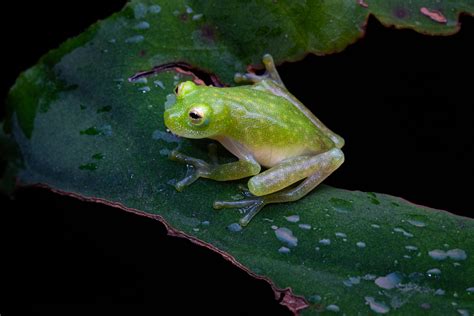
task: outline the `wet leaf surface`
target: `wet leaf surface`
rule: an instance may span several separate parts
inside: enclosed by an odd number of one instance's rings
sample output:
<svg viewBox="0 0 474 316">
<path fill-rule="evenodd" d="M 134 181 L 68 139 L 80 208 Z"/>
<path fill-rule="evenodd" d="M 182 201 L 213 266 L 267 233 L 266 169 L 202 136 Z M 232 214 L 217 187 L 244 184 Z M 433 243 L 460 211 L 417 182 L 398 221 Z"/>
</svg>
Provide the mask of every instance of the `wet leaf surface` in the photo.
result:
<svg viewBox="0 0 474 316">
<path fill-rule="evenodd" d="M 215 199 L 238 199 L 238 182 L 220 183 L 201 179 L 182 193 L 177 193 L 171 183 L 185 174 L 185 167 L 167 159 L 170 150 L 177 148 L 186 153 L 206 159 L 206 141 L 193 141 L 177 138 L 165 132 L 162 113 L 177 83 L 191 78 L 188 72 L 167 71 L 128 81 L 135 73 L 173 62 L 184 62 L 206 73 L 215 74 L 224 84 L 230 84 L 234 73 L 258 62 L 264 52 L 270 52 L 279 60 L 293 60 L 310 51 L 320 54 L 339 51 L 360 37 L 367 15 L 372 12 L 385 24 L 414 28 L 419 32 L 448 35 L 456 30 L 459 11 L 474 12 L 473 3 L 437 4 L 433 1 L 420 1 L 420 7 L 396 2 L 348 1 L 343 0 L 307 5 L 291 2 L 262 3 L 248 2 L 177 2 L 133 1 L 124 10 L 93 26 L 86 32 L 43 57 L 38 64 L 21 75 L 9 95 L 8 104 L 12 115 L 5 125 L 12 137 L 1 136 L 2 150 L 8 153 L 9 165 L 1 186 L 10 187 L 14 175 L 22 186 L 40 184 L 58 192 L 111 205 L 165 221 L 172 232 L 219 252 L 253 275 L 271 280 L 275 288 L 285 292 L 282 303 L 295 310 L 307 307 L 303 312 L 309 314 L 327 310 L 349 314 L 361 313 L 421 314 L 429 311 L 439 314 L 473 312 L 474 267 L 471 258 L 474 248 L 471 240 L 474 229 L 472 220 L 413 205 L 397 198 L 371 193 L 353 192 L 322 186 L 307 197 L 295 203 L 268 206 L 245 230 L 235 224 L 241 216 L 237 211 L 214 211 L 211 204 Z M 242 18 L 249 9 L 254 13 L 252 23 L 242 23 Z M 233 159 L 221 149 L 222 159 Z M 283 290 L 289 288 L 295 295 Z"/>
</svg>

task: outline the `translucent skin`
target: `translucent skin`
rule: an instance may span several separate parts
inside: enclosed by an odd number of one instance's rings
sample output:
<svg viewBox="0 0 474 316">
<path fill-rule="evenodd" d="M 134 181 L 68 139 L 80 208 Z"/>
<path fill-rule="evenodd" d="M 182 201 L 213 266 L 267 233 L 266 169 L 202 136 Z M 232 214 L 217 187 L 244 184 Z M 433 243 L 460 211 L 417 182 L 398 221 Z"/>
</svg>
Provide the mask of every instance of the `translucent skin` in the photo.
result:
<svg viewBox="0 0 474 316">
<path fill-rule="evenodd" d="M 238 158 L 237 162 L 220 165 L 208 163 L 173 151 L 169 158 L 194 166 L 194 170 L 175 185 L 180 191 L 200 177 L 204 177 L 220 181 L 233 180 L 253 176 L 248 182 L 249 198 L 238 201 L 215 201 L 214 208 L 242 208 L 247 213 L 240 221 L 241 225 L 246 225 L 265 204 L 294 201 L 307 194 L 343 163 L 345 157 L 340 149 L 344 144 L 344 140 L 331 131 L 312 114 L 306 107 L 287 91 L 277 73 L 270 55 L 265 55 L 263 59 L 267 72 L 262 77 L 254 74 L 236 75 L 236 81 L 251 81 L 253 85 L 224 88 L 198 86 L 189 81 L 181 83 L 178 87 L 175 104 L 164 112 L 165 125 L 175 134 L 187 138 L 210 138 L 218 141 Z M 287 188 L 293 184 L 302 180 L 297 187 Z M 261 166 L 269 169 L 261 173 Z"/>
<path fill-rule="evenodd" d="M 272 167 L 286 159 L 303 155 L 313 155 L 325 151 L 335 146 L 329 137 L 312 123 L 307 117 L 285 98 L 257 89 L 253 86 L 245 86 L 225 88 L 218 88 L 210 86 L 197 86 L 191 82 L 185 82 L 186 91 L 185 95 L 178 93 L 176 104 L 165 112 L 165 123 L 172 132 L 177 135 L 190 138 L 209 138 L 218 139 L 226 137 L 244 146 L 254 157 L 261 166 Z M 188 112 L 193 106 L 205 104 L 213 110 L 207 117 L 209 121 L 205 127 L 197 127 L 189 123 Z"/>
</svg>

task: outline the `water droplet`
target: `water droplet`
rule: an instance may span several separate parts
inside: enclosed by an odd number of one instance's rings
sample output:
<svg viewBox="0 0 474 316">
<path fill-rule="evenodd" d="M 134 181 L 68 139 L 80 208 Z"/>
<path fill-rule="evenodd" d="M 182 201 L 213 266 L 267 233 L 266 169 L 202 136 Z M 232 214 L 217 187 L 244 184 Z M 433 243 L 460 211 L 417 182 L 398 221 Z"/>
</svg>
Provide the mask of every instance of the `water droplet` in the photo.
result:
<svg viewBox="0 0 474 316">
<path fill-rule="evenodd" d="M 91 127 L 80 131 L 80 135 L 93 135 L 91 136 L 99 135 L 100 133 L 100 131 L 95 127 Z"/>
<path fill-rule="evenodd" d="M 287 246 L 292 247 L 296 247 L 298 242 L 298 238 L 294 236 L 292 231 L 289 229 L 285 227 L 281 227 L 279 228 L 278 228 L 274 231 L 277 238 L 279 240 L 287 245 Z"/>
<path fill-rule="evenodd" d="M 135 19 L 140 19 L 144 18 L 147 12 L 147 8 L 144 4 L 140 3 L 139 3 L 135 5 L 134 10 L 134 15 Z"/>
<path fill-rule="evenodd" d="M 208 226 L 210 225 L 210 222 L 206 220 L 204 221 L 203 222 L 202 220 L 201 225 Z"/>
<path fill-rule="evenodd" d="M 445 293 L 445 290 L 441 289 L 437 289 L 434 293 L 434 295 L 441 296 L 445 295 L 446 291 Z"/>
<path fill-rule="evenodd" d="M 462 316 L 470 316 L 470 314 L 468 310 L 464 309 L 458 309 L 457 312 Z"/>
<path fill-rule="evenodd" d="M 404 247 L 406 248 L 405 249 L 409 250 L 410 251 L 417 251 L 418 249 L 416 246 L 408 245 Z"/>
<path fill-rule="evenodd" d="M 326 308 L 327 311 L 336 312 L 336 313 L 340 311 L 340 309 L 337 305 L 331 304 L 332 305 L 328 305 Z"/>
<path fill-rule="evenodd" d="M 196 21 L 201 19 L 203 16 L 202 12 L 201 14 L 195 14 L 192 18 L 192 20 Z"/>
<path fill-rule="evenodd" d="M 448 257 L 452 259 L 452 260 L 459 261 L 464 260 L 468 257 L 465 251 L 461 249 L 453 249 L 446 251 L 438 249 L 436 249 L 428 252 L 429 256 L 431 256 L 434 260 L 438 260 L 439 261 L 447 259 Z"/>
<path fill-rule="evenodd" d="M 268 222 L 273 223 L 274 220 L 273 220 L 269 218 L 263 218 L 263 220 Z"/>
<path fill-rule="evenodd" d="M 403 258 L 407 259 L 411 259 L 411 256 L 407 255 L 404 255 Z"/>
<path fill-rule="evenodd" d="M 329 239 L 322 239 L 318 241 L 320 242 L 319 243 L 323 245 L 329 245 L 331 244 L 331 240 Z"/>
<path fill-rule="evenodd" d="M 131 37 L 130 37 L 125 40 L 125 43 L 138 43 L 143 41 L 144 40 L 144 36 L 142 35 L 136 35 Z"/>
<path fill-rule="evenodd" d="M 410 238 L 414 236 L 414 235 L 406 231 L 403 228 L 397 227 L 393 229 L 395 231 L 393 232 L 398 232 L 403 234 L 403 236 L 408 237 Z"/>
<path fill-rule="evenodd" d="M 97 169 L 97 164 L 93 163 L 85 163 L 87 164 L 83 164 L 79 166 L 79 169 L 82 170 L 93 171 Z"/>
<path fill-rule="evenodd" d="M 320 247 L 315 247 L 315 250 L 318 251 L 320 250 Z"/>
<path fill-rule="evenodd" d="M 371 203 L 375 205 L 379 205 L 380 203 L 380 201 L 378 199 L 374 198 L 370 198 Z"/>
<path fill-rule="evenodd" d="M 101 153 L 96 153 L 92 155 L 92 159 L 97 160 L 102 160 L 104 157 L 105 156 Z"/>
<path fill-rule="evenodd" d="M 315 303 L 319 303 L 321 300 L 322 299 L 320 295 L 312 295 L 308 297 L 308 300 L 309 302 L 314 304 Z"/>
<path fill-rule="evenodd" d="M 148 10 L 149 12 L 153 14 L 157 14 L 161 12 L 161 7 L 158 5 L 151 5 Z"/>
<path fill-rule="evenodd" d="M 201 230 L 198 228 L 193 228 L 194 233 L 195 232 L 199 232 Z"/>
<path fill-rule="evenodd" d="M 394 288 L 400 283 L 401 279 L 401 275 L 397 272 L 393 272 L 383 277 L 379 277 L 374 281 L 376 285 L 384 289 L 390 289 Z"/>
<path fill-rule="evenodd" d="M 367 195 L 370 197 L 376 198 L 377 197 L 375 193 L 373 192 L 367 192 Z"/>
<path fill-rule="evenodd" d="M 371 224 L 371 227 L 376 228 L 376 229 L 380 228 L 380 225 L 375 224 Z"/>
<path fill-rule="evenodd" d="M 365 248 L 366 247 L 366 243 L 364 242 L 360 241 L 356 243 L 357 247 L 361 248 Z"/>
<path fill-rule="evenodd" d="M 345 213 L 349 212 L 353 210 L 353 207 L 351 203 L 345 200 L 337 198 L 332 198 L 328 201 L 332 204 L 332 207 L 335 211 L 343 213 Z"/>
<path fill-rule="evenodd" d="M 385 314 L 389 312 L 390 310 L 390 309 L 387 305 L 382 302 L 379 302 L 375 301 L 375 298 L 367 296 L 365 298 L 366 304 L 368 304 L 369 305 L 371 310 L 377 313 L 381 314 Z"/>
<path fill-rule="evenodd" d="M 419 305 L 421 306 L 420 307 L 423 309 L 427 310 L 431 308 L 431 305 L 428 303 L 423 303 Z"/>
<path fill-rule="evenodd" d="M 336 232 L 335 235 L 336 237 L 345 238 L 348 236 L 344 233 L 340 232 Z"/>
<path fill-rule="evenodd" d="M 228 224 L 227 228 L 229 231 L 234 232 L 239 232 L 243 229 L 242 228 L 238 223 L 233 223 L 229 225 Z"/>
<path fill-rule="evenodd" d="M 474 287 L 469 287 L 471 288 L 467 288 L 466 291 L 471 294 L 474 293 Z"/>
<path fill-rule="evenodd" d="M 371 274 L 367 274 L 363 276 L 362 279 L 366 280 L 371 281 L 375 280 L 377 277 L 376 275 Z"/>
<path fill-rule="evenodd" d="M 424 222 L 415 220 L 407 220 L 407 222 L 414 226 L 419 227 L 424 227 L 427 225 Z"/>
<path fill-rule="evenodd" d="M 452 249 L 447 251 L 446 255 L 452 259 L 452 260 L 459 261 L 465 260 L 467 257 L 467 255 L 465 251 L 461 249 Z"/>
<path fill-rule="evenodd" d="M 298 227 L 305 230 L 309 230 L 311 229 L 311 225 L 302 223 L 303 224 L 299 224 Z"/>
<path fill-rule="evenodd" d="M 105 106 L 104 106 L 98 109 L 97 108 L 97 113 L 110 112 L 112 109 L 113 108 L 109 105 Z"/>
<path fill-rule="evenodd" d="M 176 103 L 176 96 L 173 94 L 168 94 L 166 97 L 166 101 L 164 105 L 165 110 L 169 108 Z"/>
<path fill-rule="evenodd" d="M 294 223 L 299 222 L 300 218 L 300 216 L 298 215 L 293 215 L 289 216 L 286 216 L 285 219 L 289 222 L 290 222 Z"/>
<path fill-rule="evenodd" d="M 140 87 L 137 89 L 143 93 L 149 92 L 151 89 L 149 86 L 142 86 L 144 87 Z"/>
<path fill-rule="evenodd" d="M 430 256 L 435 260 L 445 260 L 447 257 L 447 255 L 445 251 L 437 249 L 433 250 L 428 252 L 429 256 Z"/>
<path fill-rule="evenodd" d="M 291 252 L 292 251 L 288 248 L 283 246 L 279 248 L 278 251 L 279 253 L 286 254 Z"/>
<path fill-rule="evenodd" d="M 180 142 L 180 138 L 170 133 L 165 132 L 160 130 L 155 130 L 152 134 L 152 139 L 156 140 L 160 140 L 164 141 L 168 143 L 178 143 Z"/>
<path fill-rule="evenodd" d="M 133 83 L 145 84 L 148 83 L 148 79 L 145 77 L 140 77 L 140 78 L 133 80 Z"/>
<path fill-rule="evenodd" d="M 190 14 L 193 13 L 193 10 L 190 6 L 186 5 L 185 4 L 186 9 L 186 13 Z"/>
<path fill-rule="evenodd" d="M 349 287 L 353 287 L 351 286 L 356 285 L 360 284 L 360 282 L 361 278 L 359 277 L 349 277 L 348 279 L 343 281 L 343 284 Z"/>
<path fill-rule="evenodd" d="M 148 22 L 144 21 L 140 22 L 134 26 L 134 29 L 141 30 L 149 29 L 150 28 L 150 24 Z"/>
<path fill-rule="evenodd" d="M 92 136 L 101 135 L 110 136 L 113 134 L 112 131 L 112 127 L 109 125 L 103 125 L 103 126 L 96 128 L 98 127 L 91 127 L 87 129 L 83 130 L 80 131 L 80 135 L 87 135 Z"/>
<path fill-rule="evenodd" d="M 273 225 L 272 224 L 271 229 L 275 230 L 279 228 L 277 227 L 279 226 Z"/>
<path fill-rule="evenodd" d="M 161 89 L 165 89 L 165 87 L 162 81 L 158 80 L 157 80 L 153 81 L 153 82 L 155 86 L 156 87 L 160 87 Z"/>
<path fill-rule="evenodd" d="M 426 272 L 429 277 L 439 277 L 441 274 L 441 270 L 437 268 L 432 268 L 434 269 L 430 269 Z"/>
</svg>

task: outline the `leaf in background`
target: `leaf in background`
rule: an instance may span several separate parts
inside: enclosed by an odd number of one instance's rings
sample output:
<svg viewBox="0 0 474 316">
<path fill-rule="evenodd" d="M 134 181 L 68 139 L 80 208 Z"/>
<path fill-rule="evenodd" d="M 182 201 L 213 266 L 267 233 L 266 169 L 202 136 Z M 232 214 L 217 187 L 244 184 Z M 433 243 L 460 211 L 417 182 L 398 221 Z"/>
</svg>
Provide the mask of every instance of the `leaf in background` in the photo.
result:
<svg viewBox="0 0 474 316">
<path fill-rule="evenodd" d="M 127 79 L 140 71 L 150 70 L 155 66 L 182 61 L 216 76 L 229 85 L 234 73 L 245 69 L 247 63 L 258 63 L 264 52 L 270 52 L 279 60 L 294 60 L 309 51 L 322 54 L 340 51 L 361 36 L 365 20 L 371 11 L 385 23 L 434 34 L 449 34 L 458 29 L 457 18 L 460 11 L 474 12 L 473 4 L 462 3 L 438 4 L 434 1 L 423 1 L 417 6 L 403 2 L 361 2 L 353 1 L 289 2 L 157 2 L 151 1 L 131 1 L 124 10 L 93 26 L 86 32 L 43 57 L 38 64 L 21 75 L 7 98 L 11 116 L 4 127 L 11 136 L 1 136 L 2 147 L 10 154 L 2 157 L 10 161 L 2 185 L 15 178 L 24 186 L 41 184 L 55 191 L 107 204 L 164 221 L 172 234 L 183 236 L 218 252 L 252 275 L 269 280 L 277 293 L 284 293 L 282 303 L 295 312 L 304 308 L 304 313 L 310 314 L 326 310 L 349 314 L 374 312 L 398 314 L 422 314 L 429 310 L 438 314 L 462 313 L 466 310 L 473 311 L 474 268 L 471 257 L 474 247 L 471 240 L 474 229 L 473 221 L 446 213 L 413 205 L 394 197 L 341 190 L 324 186 L 296 203 L 269 206 L 242 231 L 234 225 L 242 215 L 232 210 L 218 212 L 212 209 L 212 202 L 217 199 L 238 198 L 237 182 L 220 183 L 201 179 L 182 193 L 178 193 L 170 183 L 183 176 L 185 167 L 167 159 L 168 152 L 177 147 L 184 152 L 205 158 L 207 141 L 191 141 L 174 137 L 165 132 L 162 116 L 164 107 L 177 83 L 190 78 L 186 75 L 170 71 L 146 76 L 132 82 Z M 431 10 L 442 12 L 447 22 L 433 21 L 443 19 Z M 252 10 L 252 19 L 244 13 Z"/>
</svg>

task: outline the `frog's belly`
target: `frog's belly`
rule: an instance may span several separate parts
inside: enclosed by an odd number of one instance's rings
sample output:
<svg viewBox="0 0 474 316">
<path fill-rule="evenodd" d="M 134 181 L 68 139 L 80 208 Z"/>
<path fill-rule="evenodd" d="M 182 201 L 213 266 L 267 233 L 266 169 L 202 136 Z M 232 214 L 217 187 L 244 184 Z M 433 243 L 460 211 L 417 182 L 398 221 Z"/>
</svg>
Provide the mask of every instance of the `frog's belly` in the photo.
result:
<svg viewBox="0 0 474 316">
<path fill-rule="evenodd" d="M 286 159 L 312 153 L 307 151 L 305 148 L 288 146 L 283 148 L 277 147 L 267 146 L 269 147 L 261 147 L 257 149 L 252 151 L 254 157 L 260 165 L 269 168 L 274 166 Z"/>
</svg>

